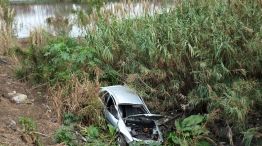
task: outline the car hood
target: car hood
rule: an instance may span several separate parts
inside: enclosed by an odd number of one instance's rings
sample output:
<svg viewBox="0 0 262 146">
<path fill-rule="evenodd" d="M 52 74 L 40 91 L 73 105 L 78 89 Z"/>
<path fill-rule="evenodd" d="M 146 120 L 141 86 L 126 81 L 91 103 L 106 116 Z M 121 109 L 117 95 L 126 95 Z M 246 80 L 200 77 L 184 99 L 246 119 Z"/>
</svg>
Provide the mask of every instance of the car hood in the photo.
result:
<svg viewBox="0 0 262 146">
<path fill-rule="evenodd" d="M 162 115 L 156 114 L 138 114 L 136 115 L 132 115 L 125 118 L 124 119 L 124 120 L 132 118 L 139 118 L 137 119 L 141 118 L 144 118 L 156 121 L 161 119 L 164 117 Z"/>
</svg>

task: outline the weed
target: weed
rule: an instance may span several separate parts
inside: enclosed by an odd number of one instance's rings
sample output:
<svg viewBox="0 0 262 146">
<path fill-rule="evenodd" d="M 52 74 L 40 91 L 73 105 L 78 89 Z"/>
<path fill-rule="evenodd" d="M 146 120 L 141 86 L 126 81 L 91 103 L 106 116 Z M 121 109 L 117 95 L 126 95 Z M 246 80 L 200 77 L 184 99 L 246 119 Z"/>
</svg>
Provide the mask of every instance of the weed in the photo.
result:
<svg viewBox="0 0 262 146">
<path fill-rule="evenodd" d="M 19 123 L 21 124 L 23 132 L 24 132 L 31 137 L 32 140 L 36 146 L 41 146 L 44 144 L 42 144 L 38 134 L 34 132 L 37 132 L 37 126 L 34 120 L 30 118 L 26 117 L 19 117 Z"/>
<path fill-rule="evenodd" d="M 20 117 L 19 119 L 19 123 L 22 125 L 23 131 L 28 132 L 36 131 L 37 128 L 36 125 L 35 121 L 33 119 L 25 117 Z"/>
<path fill-rule="evenodd" d="M 117 132 L 117 129 L 110 124 L 107 125 L 109 132 L 109 134 L 112 138 L 116 136 Z"/>
<path fill-rule="evenodd" d="M 174 144 L 183 146 L 196 145 L 207 143 L 207 144 L 212 145 L 206 141 L 205 142 L 204 135 L 205 137 L 208 133 L 208 130 L 204 127 L 203 123 L 205 118 L 204 116 L 196 115 L 192 115 L 182 120 L 180 119 L 175 121 L 177 122 L 175 124 L 176 128 L 176 132 L 174 132 L 170 133 L 168 138 L 170 142 L 170 145 L 174 145 Z"/>
<path fill-rule="evenodd" d="M 102 126 L 100 124 L 99 127 L 97 127 L 93 125 L 91 125 L 91 126 L 83 128 L 82 131 L 83 134 L 88 140 L 86 144 L 87 145 L 104 145 L 108 146 L 115 145 L 116 134 L 116 130 L 113 126 L 109 125 L 107 125 L 108 127 L 108 131 L 104 131 L 100 128 L 98 128 Z"/>
<path fill-rule="evenodd" d="M 97 127 L 90 125 L 92 126 L 87 127 L 82 130 L 82 133 L 90 138 L 97 139 L 99 135 L 99 131 Z"/>
<path fill-rule="evenodd" d="M 244 135 L 243 142 L 245 146 L 251 146 L 252 142 L 252 140 L 256 138 L 261 140 L 257 142 L 261 144 L 262 142 L 261 138 L 262 138 L 261 128 L 251 128 L 249 129 L 245 132 L 243 132 Z"/>
<path fill-rule="evenodd" d="M 68 126 L 74 123 L 81 121 L 81 117 L 75 115 L 71 113 L 65 113 L 63 119 L 63 124 Z"/>
<path fill-rule="evenodd" d="M 55 133 L 54 137 L 57 143 L 62 143 L 62 142 L 69 146 L 75 146 L 77 145 L 75 141 L 76 140 L 76 136 L 75 135 L 72 127 L 66 126 L 62 126 L 62 127 L 58 129 Z"/>
</svg>

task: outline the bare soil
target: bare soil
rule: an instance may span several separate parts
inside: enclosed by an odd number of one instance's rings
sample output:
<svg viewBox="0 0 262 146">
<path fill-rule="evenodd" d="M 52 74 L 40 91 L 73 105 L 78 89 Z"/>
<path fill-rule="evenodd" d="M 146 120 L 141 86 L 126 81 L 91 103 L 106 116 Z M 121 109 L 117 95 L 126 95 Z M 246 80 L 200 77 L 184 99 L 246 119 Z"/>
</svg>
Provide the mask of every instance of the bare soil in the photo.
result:
<svg viewBox="0 0 262 146">
<path fill-rule="evenodd" d="M 0 146 L 29 146 L 34 145 L 32 141 L 25 139 L 26 135 L 22 130 L 18 120 L 19 120 L 19 117 L 26 117 L 31 118 L 37 123 L 38 131 L 36 131 L 40 137 L 41 141 L 44 146 L 55 145 L 52 137 L 54 132 L 59 126 L 59 125 L 52 116 L 52 112 L 49 107 L 46 98 L 47 97 L 45 93 L 39 89 L 35 87 L 30 86 L 25 83 L 21 82 L 14 77 L 14 71 L 12 66 L 11 59 L 4 58 L 0 56 L 0 117 Z M 15 91 L 27 95 L 29 99 L 29 103 L 19 104 L 14 103 L 9 100 L 8 93 L 9 93 Z"/>
</svg>

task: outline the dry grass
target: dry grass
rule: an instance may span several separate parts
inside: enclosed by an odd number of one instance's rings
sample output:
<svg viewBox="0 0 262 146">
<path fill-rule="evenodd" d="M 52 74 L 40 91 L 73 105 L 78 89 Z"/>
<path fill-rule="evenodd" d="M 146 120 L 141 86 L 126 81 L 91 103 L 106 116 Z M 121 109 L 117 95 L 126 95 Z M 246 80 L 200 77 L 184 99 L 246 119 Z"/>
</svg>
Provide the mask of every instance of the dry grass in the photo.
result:
<svg viewBox="0 0 262 146">
<path fill-rule="evenodd" d="M 174 8 L 176 1 L 170 1 L 168 6 L 165 3 L 165 1 L 157 0 L 123 0 L 124 1 L 113 2 L 109 2 L 104 4 L 100 7 L 99 8 L 95 7 L 92 8 L 92 11 L 86 13 L 82 11 L 78 14 L 77 24 L 85 30 L 89 31 L 84 33 L 93 32 L 95 32 L 97 28 L 97 22 L 103 18 L 108 25 L 112 22 L 112 19 L 122 20 L 125 19 L 130 19 L 128 18 L 134 19 L 140 17 L 149 16 L 147 15 L 153 16 L 157 13 L 162 13 L 168 11 L 169 11 Z"/>
<path fill-rule="evenodd" d="M 13 23 L 15 14 L 14 10 L 8 7 L 2 6 L 0 4 L 0 45 L 0 54 L 4 54 L 8 52 L 8 49 L 14 47 L 16 43 L 15 39 L 13 35 Z"/>
<path fill-rule="evenodd" d="M 48 36 L 44 35 L 47 34 L 45 30 L 42 28 L 35 28 L 34 30 L 30 32 L 30 36 L 29 38 L 30 44 L 38 47 L 42 46 L 46 44 L 47 44 L 48 40 Z"/>
<path fill-rule="evenodd" d="M 49 89 L 49 93 L 51 94 L 50 101 L 52 102 L 53 108 L 59 121 L 61 122 L 63 114 L 68 112 L 76 114 L 84 117 L 84 122 L 87 124 L 100 124 L 103 122 L 103 118 L 101 118 L 101 111 L 102 107 L 100 103 L 98 93 L 99 89 L 99 85 L 93 83 L 86 79 L 84 79 L 81 81 L 76 77 L 72 77 L 72 79 L 63 85 L 59 84 L 54 87 Z"/>
<path fill-rule="evenodd" d="M 70 31 L 71 29 L 72 31 L 73 24 L 70 19 L 69 17 L 59 16 L 52 16 L 54 17 L 50 17 L 46 19 L 47 23 L 49 26 L 51 30 L 50 34 L 51 32 L 54 35 L 69 35 Z"/>
</svg>

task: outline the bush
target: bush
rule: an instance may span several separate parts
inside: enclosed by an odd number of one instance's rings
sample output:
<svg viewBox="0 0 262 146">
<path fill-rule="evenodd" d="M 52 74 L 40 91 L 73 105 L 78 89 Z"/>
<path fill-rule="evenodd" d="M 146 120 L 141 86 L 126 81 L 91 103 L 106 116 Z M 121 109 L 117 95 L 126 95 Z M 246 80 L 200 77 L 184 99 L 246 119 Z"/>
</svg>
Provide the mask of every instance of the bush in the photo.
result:
<svg viewBox="0 0 262 146">
<path fill-rule="evenodd" d="M 63 126 L 57 130 L 54 136 L 55 139 L 57 143 L 62 143 L 62 142 L 66 144 L 68 146 L 75 146 L 77 145 L 75 141 L 76 139 L 76 137 L 72 128 L 72 127 L 67 126 Z"/>
<path fill-rule="evenodd" d="M 204 145 L 209 146 L 212 144 L 208 141 L 211 141 L 213 145 L 214 142 L 210 139 L 208 138 L 207 133 L 208 135 L 208 131 L 206 128 L 203 123 L 204 123 L 205 117 L 200 115 L 192 115 L 182 120 L 181 119 L 177 120 L 176 121 L 175 126 L 176 124 L 176 131 L 169 134 L 169 138 L 168 136 L 169 141 L 169 145 L 179 145 L 183 146 L 196 145 Z"/>
<path fill-rule="evenodd" d="M 62 116 L 60 116 L 64 113 L 68 113 L 69 112 L 81 117 L 82 122 L 83 122 L 88 125 L 93 124 L 101 124 L 101 126 L 104 122 L 102 115 L 102 105 L 99 98 L 98 93 L 99 87 L 100 86 L 93 83 L 86 79 L 81 80 L 83 81 L 78 80 L 75 76 L 71 80 L 62 84 L 58 84 L 54 87 L 50 87 L 49 92 L 51 95 L 50 99 L 57 116 L 60 121 L 62 120 Z"/>
<path fill-rule="evenodd" d="M 23 132 L 29 136 L 29 138 L 31 138 L 33 142 L 36 146 L 43 146 L 43 144 L 42 144 L 39 136 L 37 132 L 36 134 L 37 130 L 37 126 L 36 122 L 32 119 L 27 117 L 19 117 L 19 123 L 22 127 Z"/>
</svg>

